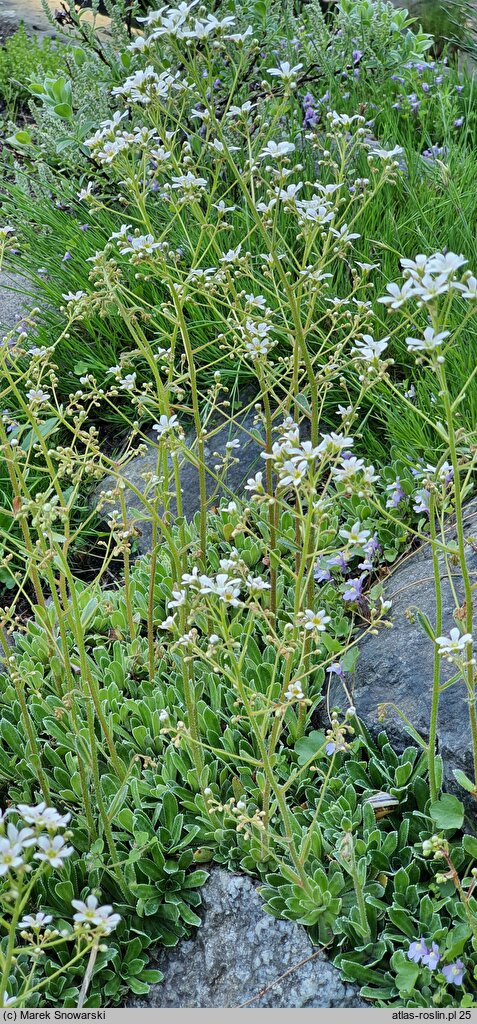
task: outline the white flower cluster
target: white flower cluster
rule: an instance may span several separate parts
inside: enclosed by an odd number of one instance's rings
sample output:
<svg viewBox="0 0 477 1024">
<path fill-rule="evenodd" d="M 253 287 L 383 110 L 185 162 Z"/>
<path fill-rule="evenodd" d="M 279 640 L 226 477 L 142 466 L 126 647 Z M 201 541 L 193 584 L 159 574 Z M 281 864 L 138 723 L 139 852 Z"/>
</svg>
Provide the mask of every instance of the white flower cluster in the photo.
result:
<svg viewBox="0 0 477 1024">
<path fill-rule="evenodd" d="M 35 806 L 19 804 L 0 815 L 0 877 L 25 866 L 25 851 L 34 848 L 33 859 L 56 868 L 62 867 L 66 858 L 74 852 L 73 847 L 67 845 L 63 836 L 54 834 L 60 829 L 65 828 L 71 818 L 70 814 L 62 815 L 55 809 L 47 806 L 45 802 Z M 6 821 L 7 815 L 17 812 L 28 827 L 19 828 L 11 822 Z"/>
<path fill-rule="evenodd" d="M 112 95 L 121 97 L 128 103 L 134 102 L 144 106 L 151 104 L 156 99 L 166 100 L 171 96 L 187 89 L 188 85 L 178 70 L 173 74 L 169 71 L 162 71 L 159 75 L 150 64 L 145 69 L 139 70 L 127 78 L 123 84 L 112 89 Z"/>
<path fill-rule="evenodd" d="M 189 42 L 209 40 L 213 35 L 216 39 L 221 37 L 236 44 L 244 42 L 252 33 L 251 26 L 243 33 L 230 34 L 230 30 L 235 24 L 235 17 L 228 15 L 221 18 L 212 13 L 205 13 L 200 9 L 201 17 L 196 17 L 194 10 L 200 0 L 192 0 L 191 4 L 182 2 L 176 7 L 167 5 L 149 13 L 146 17 L 137 19 L 145 25 L 146 37 L 138 36 L 128 48 L 133 52 L 145 52 L 156 39 L 167 38 Z"/>
<path fill-rule="evenodd" d="M 126 112 L 116 111 L 112 118 L 100 122 L 100 128 L 85 142 L 95 160 L 100 163 L 107 165 L 111 165 L 119 154 L 133 152 L 137 155 L 145 154 L 148 161 L 153 161 L 162 171 L 168 167 L 171 155 L 170 151 L 166 149 L 155 129 L 135 126 L 132 130 L 120 129 L 121 122 L 128 116 Z M 92 190 L 90 182 L 88 188 L 79 194 L 79 198 L 86 199 L 90 198 Z"/>
<path fill-rule="evenodd" d="M 438 636 L 435 641 L 441 655 L 447 660 L 451 662 L 455 660 L 456 656 L 461 658 L 465 655 L 467 647 L 474 641 L 472 635 L 468 633 L 462 634 L 457 627 L 453 627 L 450 631 L 450 636 Z"/>
<path fill-rule="evenodd" d="M 412 299 L 416 302 L 418 308 L 429 307 L 434 308 L 438 298 L 451 292 L 458 294 L 467 301 L 477 301 L 477 279 L 468 271 L 461 273 L 463 267 L 467 261 L 463 256 L 452 252 L 444 253 L 437 252 L 429 256 L 420 253 L 413 259 L 402 259 L 403 281 L 399 283 L 391 282 L 386 287 L 387 294 L 380 297 L 378 301 L 393 310 L 403 307 Z M 422 337 L 407 337 L 406 342 L 409 351 L 416 353 L 422 352 L 427 354 L 439 352 L 449 335 L 449 331 L 439 331 L 430 325 L 424 329 Z M 438 354 L 437 360 L 442 362 L 442 357 Z"/>
</svg>

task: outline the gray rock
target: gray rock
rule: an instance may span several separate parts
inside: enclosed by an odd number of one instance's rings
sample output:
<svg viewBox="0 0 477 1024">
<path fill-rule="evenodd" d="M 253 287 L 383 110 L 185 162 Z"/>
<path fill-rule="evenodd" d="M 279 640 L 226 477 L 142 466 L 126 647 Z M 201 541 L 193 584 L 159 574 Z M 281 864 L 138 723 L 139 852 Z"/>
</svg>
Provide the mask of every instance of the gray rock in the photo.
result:
<svg viewBox="0 0 477 1024">
<path fill-rule="evenodd" d="M 202 907 L 203 923 L 192 940 L 182 942 L 175 949 L 161 949 L 153 966 L 163 971 L 164 979 L 160 985 L 153 985 L 147 997 L 132 999 L 128 1005 L 132 1007 L 182 1007 L 186 1008 L 209 1007 L 233 1008 L 247 1004 L 247 1008 L 363 1007 L 368 1005 L 359 998 L 356 988 L 341 981 L 338 971 L 321 953 L 310 959 L 317 950 L 312 945 L 304 928 L 294 922 L 278 921 L 263 912 L 256 884 L 249 877 L 232 874 L 215 867 L 202 891 L 203 901 Z"/>
<path fill-rule="evenodd" d="M 0 276 L 0 331 L 5 333 L 11 330 L 21 322 L 22 318 L 27 315 L 36 304 L 33 289 L 31 282 L 18 273 L 3 272 Z"/>
<path fill-rule="evenodd" d="M 394 627 L 363 639 L 353 685 L 353 699 L 360 717 L 375 735 L 380 729 L 385 729 L 393 746 L 401 750 L 413 741 L 404 730 L 404 723 L 395 710 L 387 707 L 384 721 L 380 721 L 379 706 L 388 703 L 396 705 L 423 737 L 428 738 L 433 670 L 433 644 L 411 612 L 417 608 L 424 612 L 435 627 L 435 598 L 430 545 L 424 545 L 410 556 L 405 557 L 392 574 L 385 587 L 385 595 L 394 602 L 389 616 Z M 443 691 L 440 699 L 438 729 L 438 749 L 444 760 L 446 785 L 463 796 L 462 788 L 456 789 L 452 768 L 460 768 L 473 777 L 470 735 L 465 685 L 461 681 Z M 477 547 L 472 542 L 473 535 L 477 536 L 477 498 L 466 504 L 463 517 L 467 544 L 467 562 L 474 579 L 477 572 Z M 455 623 L 453 616 L 455 607 L 444 561 L 440 559 L 443 600 L 443 635 L 448 635 Z M 460 603 L 463 599 L 462 579 L 457 568 L 452 567 L 452 580 Z M 331 701 L 343 704 L 343 693 L 339 691 L 339 684 L 333 682 Z M 451 677 L 454 668 L 446 662 L 442 662 L 441 682 Z M 447 540 L 455 539 L 455 527 L 450 524 L 446 534 Z"/>
<path fill-rule="evenodd" d="M 236 416 L 232 425 L 219 418 L 209 432 L 214 432 L 205 445 L 205 458 L 208 471 L 206 479 L 207 494 L 210 504 L 229 493 L 231 498 L 242 493 L 248 476 L 265 466 L 260 457 L 264 445 L 259 441 L 259 432 L 255 426 L 253 408 Z M 157 465 L 157 436 L 152 430 L 148 435 L 149 443 L 146 453 L 133 457 L 121 473 L 122 477 L 140 491 L 145 489 L 144 473 L 156 474 Z M 183 515 L 190 521 L 200 507 L 199 492 L 199 474 L 193 463 L 181 456 L 181 480 Z M 138 549 L 141 554 L 151 551 L 152 525 L 151 519 L 141 500 L 126 486 L 125 499 L 129 515 L 141 532 L 138 542 Z M 227 469 L 222 485 L 217 490 L 217 483 L 214 477 L 214 467 L 224 457 L 227 442 L 237 438 L 241 447 L 232 453 L 236 458 Z M 102 493 L 115 488 L 116 478 L 112 475 L 103 479 L 93 495 L 93 507 Z M 186 436 L 186 444 L 193 458 L 196 451 L 194 431 Z M 174 516 L 178 508 L 174 497 L 171 501 L 171 511 Z M 109 503 L 104 507 L 109 511 L 120 508 L 118 504 Z"/>
</svg>

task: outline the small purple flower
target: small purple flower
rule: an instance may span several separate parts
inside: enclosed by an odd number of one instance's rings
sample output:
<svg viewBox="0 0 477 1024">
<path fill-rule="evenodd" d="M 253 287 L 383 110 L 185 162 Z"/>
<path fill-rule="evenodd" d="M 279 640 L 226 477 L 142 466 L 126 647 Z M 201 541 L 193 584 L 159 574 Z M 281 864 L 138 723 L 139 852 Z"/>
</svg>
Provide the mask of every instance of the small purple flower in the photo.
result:
<svg viewBox="0 0 477 1024">
<path fill-rule="evenodd" d="M 458 117 L 454 122 L 454 126 L 457 128 L 461 128 L 464 123 L 464 117 Z"/>
<path fill-rule="evenodd" d="M 62 263 L 63 262 L 69 261 L 72 257 L 70 252 L 68 250 L 64 255 L 62 259 Z"/>
<path fill-rule="evenodd" d="M 386 490 L 390 495 L 386 503 L 387 508 L 397 508 L 401 502 L 407 498 L 401 484 L 399 475 L 394 482 L 386 486 Z"/>
<path fill-rule="evenodd" d="M 325 749 L 326 755 L 330 756 L 337 750 L 336 745 L 334 741 L 331 741 L 326 744 Z"/>
<path fill-rule="evenodd" d="M 429 514 L 429 507 L 430 495 L 428 491 L 424 489 L 421 489 L 416 492 L 414 506 L 413 504 L 413 509 L 417 514 L 422 513 Z"/>
<path fill-rule="evenodd" d="M 464 90 L 464 85 L 456 85 L 455 87 L 455 91 L 459 94 Z"/>
<path fill-rule="evenodd" d="M 90 226 L 90 225 L 86 223 L 80 225 L 80 230 L 84 232 L 88 231 Z"/>
<path fill-rule="evenodd" d="M 422 937 L 418 940 L 410 943 L 407 955 L 408 959 L 416 963 L 420 963 L 423 956 L 427 956 L 429 954 L 429 950 Z"/>
<path fill-rule="evenodd" d="M 362 596 L 363 585 L 366 578 L 366 573 L 364 573 L 358 578 L 348 580 L 347 588 L 343 594 L 343 601 L 348 602 L 357 602 Z"/>
<path fill-rule="evenodd" d="M 463 963 L 459 958 L 453 963 L 447 965 L 442 968 L 442 972 L 447 982 L 456 985 L 461 985 L 463 981 L 463 977 L 466 969 Z"/>
<path fill-rule="evenodd" d="M 431 970 L 434 970 L 437 966 L 441 958 L 437 944 L 433 942 L 430 950 L 429 950 L 422 956 L 421 961 L 424 964 Z"/>
<path fill-rule="evenodd" d="M 339 552 L 336 556 L 332 556 L 332 557 L 328 559 L 328 565 L 330 568 L 335 567 L 339 568 L 342 573 L 346 572 L 348 568 L 347 560 L 343 552 Z"/>
<path fill-rule="evenodd" d="M 422 85 L 422 90 L 426 93 L 428 93 L 430 89 L 430 85 L 426 82 L 423 82 Z"/>
<path fill-rule="evenodd" d="M 340 662 L 336 662 L 329 665 L 328 672 L 331 674 L 336 674 L 339 678 L 344 679 L 345 677 L 345 673 L 342 667 Z"/>
<path fill-rule="evenodd" d="M 353 63 L 356 64 L 360 61 L 363 54 L 359 49 L 357 49 L 352 52 Z"/>
</svg>

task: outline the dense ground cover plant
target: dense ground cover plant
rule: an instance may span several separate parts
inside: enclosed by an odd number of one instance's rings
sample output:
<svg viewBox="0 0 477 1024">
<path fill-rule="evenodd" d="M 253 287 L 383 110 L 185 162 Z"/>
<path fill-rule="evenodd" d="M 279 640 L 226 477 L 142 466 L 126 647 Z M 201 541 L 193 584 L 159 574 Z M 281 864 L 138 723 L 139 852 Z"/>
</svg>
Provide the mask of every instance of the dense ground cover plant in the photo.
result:
<svg viewBox="0 0 477 1024">
<path fill-rule="evenodd" d="M 152 12 L 122 52 L 123 77 L 112 60 L 108 116 L 82 142 L 89 177 L 55 187 L 49 167 L 35 175 L 33 148 L 10 191 L 26 214 L 19 241 L 46 262 L 60 223 L 71 238 L 60 261 L 54 251 L 43 290 L 62 307 L 35 331 L 12 331 L 1 350 L 1 450 L 11 490 L 16 552 L 4 551 L 2 566 L 16 586 L 2 610 L 5 663 L 0 679 L 0 772 L 11 802 L 53 802 L 74 817 L 60 884 L 41 878 L 33 890 L 39 913 L 60 914 L 93 886 L 121 918 L 108 951 L 96 951 L 86 992 L 79 994 L 76 967 L 62 960 L 61 989 L 55 967 L 40 980 L 48 999 L 93 1006 L 120 1000 L 127 985 L 140 994 L 154 977 L 143 968 L 152 936 L 171 946 L 196 924 L 205 864 L 215 860 L 260 876 L 266 911 L 306 924 L 316 942 L 329 945 L 341 971 L 379 1005 L 474 1005 L 476 956 L 475 841 L 465 830 L 463 802 L 442 792 L 443 766 L 435 744 L 444 659 L 452 668 L 447 684 L 466 690 L 474 755 L 473 778 L 456 772 L 456 782 L 475 800 L 477 773 L 472 590 L 462 526 L 462 502 L 471 490 L 476 456 L 475 436 L 459 425 L 476 372 L 461 362 L 471 344 L 477 295 L 471 252 L 387 248 L 385 272 L 368 217 L 409 192 L 410 158 L 394 138 L 379 138 L 350 88 L 350 109 L 319 109 L 313 96 L 303 103 L 317 53 L 331 83 L 339 61 L 354 90 L 365 52 L 379 89 L 389 80 L 397 53 L 424 87 L 422 117 L 435 131 L 447 126 L 461 95 L 451 84 L 438 93 L 437 66 L 424 60 L 430 39 L 409 34 L 407 17 L 385 5 L 360 2 L 339 7 L 337 34 L 310 8 L 309 38 L 294 19 L 276 54 L 261 49 L 244 13 L 189 5 Z M 428 737 L 406 724 L 414 744 L 398 756 L 383 736 L 370 738 L 352 701 L 352 676 L 358 653 L 358 631 L 387 633 L 389 611 L 379 574 L 411 538 L 432 544 L 437 620 L 420 619 L 436 652 Z M 77 581 L 71 565 L 76 502 L 86 482 L 108 473 L 116 480 L 98 499 L 110 531 L 94 581 Z M 228 492 L 224 474 L 237 452 L 235 384 L 252 381 L 253 434 L 263 450 L 242 494 Z M 421 431 L 391 464 L 372 464 L 365 449 L 386 402 L 406 411 Z M 153 422 L 158 465 L 137 487 L 124 472 Z M 192 524 L 181 515 L 181 460 L 197 466 L 200 508 Z M 441 577 L 459 564 L 464 594 L 455 593 L 455 628 L 443 635 Z M 38 96 L 60 121 L 75 121 L 67 84 L 44 82 Z M 97 422 L 106 414 L 130 436 L 121 457 L 106 447 Z M 229 419 L 230 440 L 223 460 L 211 462 L 218 410 Z M 12 926 L 1 961 L 9 993 L 30 1001 L 11 967 Z M 134 563 L 134 539 L 144 517 L 152 522 L 152 554 Z M 102 324 L 114 324 L 115 359 L 106 366 Z M 397 100 L 396 135 L 408 133 L 412 109 Z M 111 558 L 122 560 L 122 581 L 107 585 Z M 6 255 L 18 246 L 8 225 L 1 234 Z M 457 543 L 445 532 L 445 516 L 456 513 Z M 92 356 L 85 342 L 99 327 L 103 335 Z M 7 900 L 16 866 L 10 860 L 3 884 Z M 341 697 L 331 704 L 330 678 L 339 679 Z M 140 511 L 128 510 L 127 488 L 134 490 Z M 193 422 L 196 441 L 185 443 L 184 425 Z M 18 615 L 20 598 L 32 606 L 29 619 Z M 41 473 L 42 486 L 31 487 L 32 465 Z M 207 474 L 218 489 L 207 499 Z"/>
</svg>

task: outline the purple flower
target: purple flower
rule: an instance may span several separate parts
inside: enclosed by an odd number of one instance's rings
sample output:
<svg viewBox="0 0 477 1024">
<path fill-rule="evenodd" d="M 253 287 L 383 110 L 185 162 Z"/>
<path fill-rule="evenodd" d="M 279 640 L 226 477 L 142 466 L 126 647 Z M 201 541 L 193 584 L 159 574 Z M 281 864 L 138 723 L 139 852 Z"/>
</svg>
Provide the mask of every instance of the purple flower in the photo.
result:
<svg viewBox="0 0 477 1024">
<path fill-rule="evenodd" d="M 464 89 L 464 85 L 456 85 L 455 87 L 455 91 L 460 94 Z"/>
<path fill-rule="evenodd" d="M 422 937 L 418 940 L 410 943 L 407 955 L 408 959 L 413 961 L 419 964 L 423 956 L 427 956 L 429 954 L 429 950 Z"/>
<path fill-rule="evenodd" d="M 386 508 L 393 508 L 398 507 L 401 502 L 406 499 L 406 495 L 401 485 L 400 477 L 398 476 L 395 481 L 387 486 L 386 489 L 390 496 L 386 502 Z"/>
<path fill-rule="evenodd" d="M 447 965 L 442 968 L 442 972 L 447 982 L 457 985 L 462 984 L 464 974 L 466 969 L 463 963 L 459 958 L 453 963 Z"/>
<path fill-rule="evenodd" d="M 90 225 L 86 223 L 80 225 L 80 230 L 84 232 L 88 231 L 90 226 Z"/>
<path fill-rule="evenodd" d="M 360 61 L 363 54 L 360 50 L 357 49 L 352 52 L 352 56 L 354 64 L 356 64 Z"/>
<path fill-rule="evenodd" d="M 68 250 L 64 255 L 62 259 L 62 262 L 65 262 L 71 259 L 72 257 L 70 252 Z"/>
<path fill-rule="evenodd" d="M 434 970 L 437 966 L 441 958 L 437 944 L 433 941 L 431 949 L 426 952 L 421 958 L 421 962 L 427 966 L 430 970 Z"/>
<path fill-rule="evenodd" d="M 464 117 L 459 117 L 454 121 L 454 125 L 456 128 L 460 128 L 464 123 Z"/>
<path fill-rule="evenodd" d="M 343 679 L 345 677 L 345 673 L 340 663 L 336 662 L 329 665 L 328 672 L 331 674 L 336 674 L 338 677 Z"/>
<path fill-rule="evenodd" d="M 417 514 L 422 513 L 429 514 L 429 507 L 430 495 L 428 491 L 424 489 L 421 489 L 416 492 L 414 506 L 413 504 L 413 509 Z"/>
<path fill-rule="evenodd" d="M 359 600 L 362 595 L 363 585 L 366 578 L 366 573 L 362 573 L 362 575 L 358 578 L 348 580 L 347 588 L 343 594 L 343 600 L 346 602 L 354 602 Z"/>
</svg>

